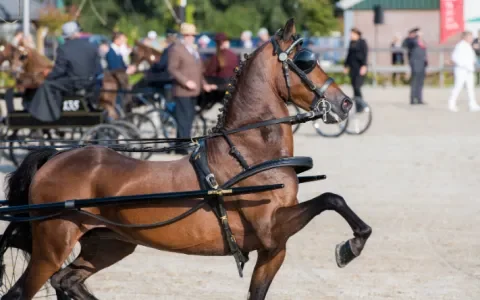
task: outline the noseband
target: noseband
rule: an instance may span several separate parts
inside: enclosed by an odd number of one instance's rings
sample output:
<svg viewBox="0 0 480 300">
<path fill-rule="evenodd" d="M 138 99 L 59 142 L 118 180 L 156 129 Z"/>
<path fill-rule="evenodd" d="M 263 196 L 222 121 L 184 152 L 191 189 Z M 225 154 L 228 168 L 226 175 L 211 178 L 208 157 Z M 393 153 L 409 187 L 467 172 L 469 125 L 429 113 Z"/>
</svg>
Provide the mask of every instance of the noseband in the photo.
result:
<svg viewBox="0 0 480 300">
<path fill-rule="evenodd" d="M 301 70 L 289 56 L 296 47 L 298 45 L 303 42 L 303 39 L 297 35 L 293 37 L 294 42 L 284 51 L 281 48 L 278 42 L 275 38 L 276 33 L 271 39 L 274 49 L 275 55 L 277 55 L 278 59 L 281 63 L 285 78 L 288 92 L 288 102 L 292 102 L 291 95 L 291 84 L 289 71 L 289 67 L 299 76 L 301 80 L 314 94 L 314 99 L 310 107 L 310 114 L 312 119 L 316 119 L 323 116 L 323 121 L 326 121 L 328 112 L 330 113 L 332 106 L 330 102 L 326 100 L 325 94 L 329 86 L 335 81 L 330 76 L 321 87 L 318 87 L 310 80 L 305 72 Z"/>
</svg>

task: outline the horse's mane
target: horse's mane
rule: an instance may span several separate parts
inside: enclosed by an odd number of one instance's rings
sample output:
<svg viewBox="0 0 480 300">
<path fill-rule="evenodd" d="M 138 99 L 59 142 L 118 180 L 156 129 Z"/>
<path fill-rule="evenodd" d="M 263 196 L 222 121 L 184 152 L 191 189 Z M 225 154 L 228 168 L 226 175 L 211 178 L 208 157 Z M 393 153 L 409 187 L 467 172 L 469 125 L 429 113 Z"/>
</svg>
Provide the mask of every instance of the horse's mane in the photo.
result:
<svg viewBox="0 0 480 300">
<path fill-rule="evenodd" d="M 250 54 L 245 54 L 244 56 L 245 60 L 240 62 L 239 66 L 235 68 L 235 75 L 230 79 L 227 90 L 224 96 L 222 101 L 223 107 L 219 109 L 220 113 L 217 117 L 217 123 L 210 133 L 216 133 L 221 132 L 224 128 L 228 109 L 228 105 L 230 101 L 233 97 L 237 90 L 236 88 L 238 83 L 242 77 L 243 73 L 242 72 L 246 66 L 250 64 L 253 58 L 257 56 L 269 43 L 265 43 Z M 280 30 L 274 35 L 280 35 L 282 31 Z"/>
</svg>

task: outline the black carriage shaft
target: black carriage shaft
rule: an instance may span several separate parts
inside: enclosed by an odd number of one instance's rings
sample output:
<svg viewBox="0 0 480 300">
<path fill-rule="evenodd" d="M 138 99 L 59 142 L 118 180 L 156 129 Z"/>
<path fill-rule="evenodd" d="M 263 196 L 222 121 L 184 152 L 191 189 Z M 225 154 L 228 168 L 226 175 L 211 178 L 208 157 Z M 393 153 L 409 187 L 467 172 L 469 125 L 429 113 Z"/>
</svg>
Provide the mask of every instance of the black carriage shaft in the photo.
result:
<svg viewBox="0 0 480 300">
<path fill-rule="evenodd" d="M 109 205 L 117 205 L 151 203 L 156 203 L 156 201 L 203 198 L 212 197 L 220 195 L 227 196 L 255 193 L 283 188 L 285 184 L 271 184 L 273 185 L 268 185 L 241 187 L 227 189 L 213 190 L 201 190 L 182 192 L 177 192 L 150 194 L 126 196 L 118 196 L 97 198 L 69 200 L 62 202 L 39 204 L 25 205 L 0 208 L 0 215 L 11 214 L 15 214 L 35 211 L 75 209 L 81 208 L 102 206 Z"/>
</svg>

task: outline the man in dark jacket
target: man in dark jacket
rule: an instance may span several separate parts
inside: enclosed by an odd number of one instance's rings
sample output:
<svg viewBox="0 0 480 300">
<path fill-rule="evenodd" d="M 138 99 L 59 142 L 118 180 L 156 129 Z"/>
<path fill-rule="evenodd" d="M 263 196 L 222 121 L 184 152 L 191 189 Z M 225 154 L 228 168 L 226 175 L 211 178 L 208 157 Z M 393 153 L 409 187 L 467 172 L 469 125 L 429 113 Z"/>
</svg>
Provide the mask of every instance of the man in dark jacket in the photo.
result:
<svg viewBox="0 0 480 300">
<path fill-rule="evenodd" d="M 168 59 L 169 55 L 168 54 L 170 50 L 173 46 L 177 38 L 177 32 L 171 29 L 167 29 L 166 41 L 168 45 L 164 50 L 159 61 L 153 64 L 150 69 L 146 74 L 146 79 L 150 86 L 154 86 L 157 87 L 162 86 L 167 83 L 173 80 L 173 77 L 169 74 L 168 69 Z"/>
<path fill-rule="evenodd" d="M 408 50 L 408 55 L 409 63 L 411 70 L 411 76 L 410 83 L 411 89 L 410 100 L 410 104 L 426 104 L 423 100 L 423 87 L 426 73 L 426 69 L 428 64 L 427 57 L 426 47 L 424 42 L 419 28 L 414 28 L 409 32 L 409 36 L 406 38 L 402 44 L 402 46 Z"/>
<path fill-rule="evenodd" d="M 362 37 L 362 34 L 360 30 L 354 27 L 351 31 L 351 39 L 349 47 L 347 56 L 345 60 L 344 67 L 344 73 L 349 74 L 350 79 L 351 83 L 354 93 L 354 98 L 356 105 L 357 112 L 362 112 L 366 107 L 361 90 L 367 70 L 368 58 L 368 46 L 366 42 Z"/>
<path fill-rule="evenodd" d="M 61 45 L 58 49 L 54 67 L 47 77 L 45 81 L 36 92 L 31 102 L 26 104 L 27 110 L 36 118 L 45 122 L 51 122 L 60 118 L 62 108 L 63 96 L 82 89 L 89 89 L 93 87 L 95 83 L 95 78 L 102 73 L 102 69 L 97 48 L 86 39 L 78 39 L 80 30 L 79 25 L 75 22 L 69 22 L 62 25 L 63 36 L 66 40 L 65 44 Z"/>
</svg>

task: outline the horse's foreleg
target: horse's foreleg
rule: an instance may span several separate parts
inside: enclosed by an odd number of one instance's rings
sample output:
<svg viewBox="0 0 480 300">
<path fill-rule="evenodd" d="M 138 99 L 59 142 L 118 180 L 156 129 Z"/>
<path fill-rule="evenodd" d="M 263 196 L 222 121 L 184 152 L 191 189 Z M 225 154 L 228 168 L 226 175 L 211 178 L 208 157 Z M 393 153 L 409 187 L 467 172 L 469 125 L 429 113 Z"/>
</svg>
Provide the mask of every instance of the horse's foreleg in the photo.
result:
<svg viewBox="0 0 480 300">
<path fill-rule="evenodd" d="M 275 251 L 259 250 L 257 260 L 251 280 L 249 291 L 248 295 L 247 300 L 261 300 L 265 299 L 267 292 L 272 281 L 277 272 L 280 268 L 283 263 L 286 253 L 285 248 Z"/>
<path fill-rule="evenodd" d="M 356 215 L 341 196 L 331 193 L 325 193 L 310 200 L 291 207 L 284 207 L 278 209 L 275 216 L 276 224 L 273 229 L 273 233 L 277 240 L 284 238 L 284 243 L 291 236 L 300 230 L 316 216 L 326 210 L 334 210 L 344 218 L 350 226 L 354 233 L 354 237 L 348 241 L 337 245 L 336 252 L 336 259 L 338 267 L 344 267 L 356 257 L 359 256 L 367 240 L 372 233 L 372 229 Z"/>
<path fill-rule="evenodd" d="M 137 245 L 117 239 L 117 235 L 112 232 L 106 232 L 100 229 L 88 232 L 80 241 L 81 251 L 78 257 L 69 265 L 52 276 L 51 283 L 54 288 L 64 293 L 73 299 L 92 300 L 97 300 L 86 288 L 84 284 L 85 280 L 94 274 L 112 265 L 133 253 Z"/>
<path fill-rule="evenodd" d="M 45 221 L 32 223 L 32 254 L 28 266 L 23 274 L 11 289 L 2 298 L 2 300 L 11 300 L 16 299 L 27 300 L 32 299 L 35 295 L 54 273 L 58 271 L 65 260 L 71 252 L 78 240 L 83 234 L 78 225 L 61 219 L 54 219 Z"/>
</svg>

